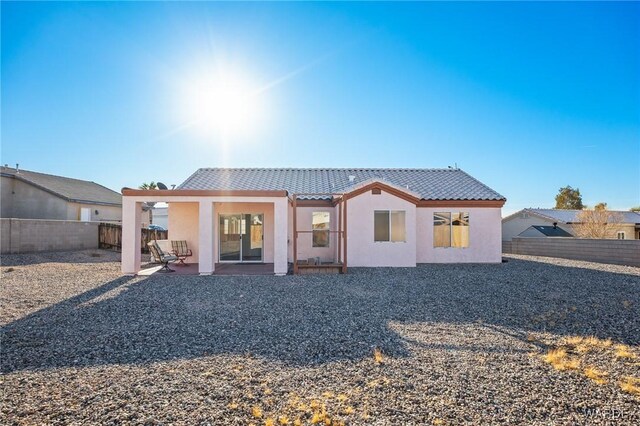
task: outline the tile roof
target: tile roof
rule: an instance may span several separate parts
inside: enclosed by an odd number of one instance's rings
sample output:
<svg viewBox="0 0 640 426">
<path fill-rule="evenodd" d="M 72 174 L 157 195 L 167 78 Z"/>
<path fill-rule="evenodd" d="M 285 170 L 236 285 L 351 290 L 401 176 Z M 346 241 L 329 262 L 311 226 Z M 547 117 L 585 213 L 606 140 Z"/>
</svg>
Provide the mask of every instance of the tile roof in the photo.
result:
<svg viewBox="0 0 640 426">
<path fill-rule="evenodd" d="M 17 174 L 16 169 L 2 166 L 0 169 L 2 176 L 15 178 L 40 188 L 55 195 L 72 202 L 83 202 L 116 205 L 122 205 L 122 197 L 119 193 L 93 182 L 70 178 L 24 170 L 20 170 Z"/>
<path fill-rule="evenodd" d="M 284 168 L 200 168 L 176 189 L 225 190 L 285 190 L 292 194 L 342 193 L 361 182 L 373 180 L 380 180 L 409 190 L 420 195 L 424 200 L 505 200 L 505 197 L 483 184 L 460 169 L 376 169 L 350 168 L 312 169 Z M 313 197 L 309 198 L 322 198 L 322 196 Z M 348 178 L 354 176 L 353 181 Z"/>
<path fill-rule="evenodd" d="M 546 209 L 533 208 L 527 208 L 526 210 L 532 213 L 537 214 L 562 223 L 574 223 L 579 222 L 577 215 L 581 210 Z M 622 223 L 640 223 L 640 214 L 632 211 L 609 211 L 612 213 L 616 213 L 622 215 Z"/>
</svg>

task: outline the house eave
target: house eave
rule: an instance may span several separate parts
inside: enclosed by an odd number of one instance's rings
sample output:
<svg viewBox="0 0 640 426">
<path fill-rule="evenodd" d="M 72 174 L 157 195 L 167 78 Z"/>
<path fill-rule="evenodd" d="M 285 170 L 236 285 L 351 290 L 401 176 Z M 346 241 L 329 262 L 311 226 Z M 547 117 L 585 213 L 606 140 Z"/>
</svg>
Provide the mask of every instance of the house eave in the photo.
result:
<svg viewBox="0 0 640 426">
<path fill-rule="evenodd" d="M 51 189 L 23 177 L 17 174 L 1 173 L 1 176 L 15 179 L 19 181 L 32 186 L 50 194 L 59 198 L 67 202 L 73 203 L 86 204 L 98 205 L 111 206 L 121 207 L 123 205 L 120 203 L 115 203 L 100 201 L 89 200 L 85 200 L 70 198 Z"/>
<path fill-rule="evenodd" d="M 421 200 L 417 203 L 417 207 L 463 207 L 474 207 L 495 208 L 499 208 L 503 207 L 507 200 Z"/>
<path fill-rule="evenodd" d="M 122 188 L 122 196 L 138 196 L 161 197 L 181 196 L 196 197 L 207 197 L 216 196 L 225 197 L 233 196 L 242 197 L 287 197 L 287 191 L 281 190 L 183 190 L 179 189 L 169 190 L 144 190 L 140 189 Z"/>
</svg>

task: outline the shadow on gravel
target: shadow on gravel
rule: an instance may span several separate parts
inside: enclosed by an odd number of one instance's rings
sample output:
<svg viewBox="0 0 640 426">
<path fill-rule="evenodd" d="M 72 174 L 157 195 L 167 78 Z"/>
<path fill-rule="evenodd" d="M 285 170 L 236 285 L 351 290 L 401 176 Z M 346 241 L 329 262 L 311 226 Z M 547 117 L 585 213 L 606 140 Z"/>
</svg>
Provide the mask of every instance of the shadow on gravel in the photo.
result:
<svg viewBox="0 0 640 426">
<path fill-rule="evenodd" d="M 410 357 L 410 342 L 389 328 L 389 322 L 466 324 L 478 323 L 523 340 L 529 331 L 547 331 L 560 335 L 591 335 L 631 344 L 640 344 L 640 277 L 589 269 L 566 267 L 513 259 L 502 265 L 427 265 L 404 269 L 352 269 L 348 275 L 300 276 L 250 276 L 244 277 L 154 276 L 144 279 L 123 277 L 25 317 L 2 328 L 1 366 L 3 372 L 61 367 L 143 363 L 174 359 L 187 359 L 216 354 L 250 354 L 291 365 L 314 365 L 341 360 L 358 360 L 372 356 L 373 347 L 379 347 L 388 357 Z"/>
<path fill-rule="evenodd" d="M 23 266 L 47 263 L 79 263 L 83 264 L 96 263 L 101 263 L 120 262 L 121 254 L 115 251 L 100 249 L 93 249 L 91 250 L 82 250 L 63 252 L 47 252 L 14 254 L 3 254 L 0 262 L 2 267 L 17 266 Z"/>
</svg>

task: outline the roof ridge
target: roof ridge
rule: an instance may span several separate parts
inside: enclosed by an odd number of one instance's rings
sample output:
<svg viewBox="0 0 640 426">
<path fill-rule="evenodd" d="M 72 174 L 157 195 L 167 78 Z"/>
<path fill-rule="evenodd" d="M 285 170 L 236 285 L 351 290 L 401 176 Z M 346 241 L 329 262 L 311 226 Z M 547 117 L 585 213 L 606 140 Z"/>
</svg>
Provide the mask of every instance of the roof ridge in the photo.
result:
<svg viewBox="0 0 640 426">
<path fill-rule="evenodd" d="M 12 169 L 14 175 L 21 175 L 21 172 L 25 172 L 40 175 L 48 176 L 76 181 L 93 183 L 97 185 L 103 186 L 93 181 L 84 179 L 80 179 L 66 176 L 59 175 L 48 173 L 38 172 L 26 169 L 22 169 L 16 170 L 10 167 L 2 166 L 2 169 Z M 109 189 L 111 188 L 106 188 Z"/>
<path fill-rule="evenodd" d="M 121 194 L 114 190 L 103 185 L 93 181 L 45 173 L 24 169 L 17 170 L 9 167 L 2 166 L 2 172 L 15 178 L 41 189 L 70 202 L 77 202 L 102 201 L 85 199 L 74 197 L 59 191 L 55 185 L 46 185 L 38 180 L 45 179 L 45 181 L 52 182 L 58 181 L 58 185 L 71 185 L 71 183 L 61 182 L 59 181 L 69 181 L 76 184 L 87 185 L 94 185 L 110 192 L 115 196 L 121 196 Z M 118 204 L 107 201 L 106 204 Z"/>
<path fill-rule="evenodd" d="M 578 212 L 586 210 L 591 210 L 589 209 L 569 209 L 547 208 L 526 208 L 526 209 L 531 211 L 542 210 L 547 210 L 563 212 Z M 612 210 L 606 209 L 606 211 L 614 213 L 634 213 L 638 214 L 640 213 L 628 210 Z"/>
<path fill-rule="evenodd" d="M 368 168 L 364 167 L 203 167 L 196 170 L 194 174 L 200 171 L 219 170 L 268 170 L 272 171 L 293 170 L 299 171 L 318 170 L 343 171 L 377 171 L 381 170 L 394 171 L 460 171 L 464 173 L 463 169 L 447 168 L 390 168 L 372 167 Z"/>
</svg>

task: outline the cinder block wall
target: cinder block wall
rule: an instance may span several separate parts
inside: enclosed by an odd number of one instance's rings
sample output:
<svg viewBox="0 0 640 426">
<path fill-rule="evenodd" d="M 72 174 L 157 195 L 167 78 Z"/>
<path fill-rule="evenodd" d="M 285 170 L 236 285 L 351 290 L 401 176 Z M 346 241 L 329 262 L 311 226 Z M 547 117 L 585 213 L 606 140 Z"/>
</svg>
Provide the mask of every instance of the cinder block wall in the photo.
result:
<svg viewBox="0 0 640 426">
<path fill-rule="evenodd" d="M 571 238 L 537 238 L 513 237 L 512 242 L 511 253 L 515 254 L 544 256 L 624 265 L 636 266 L 640 267 L 640 240 L 589 239 Z"/>
<path fill-rule="evenodd" d="M 98 248 L 98 222 L 87 222 L 54 220 L 2 218 L 0 222 L 0 253 L 21 253 L 47 251 L 62 251 Z"/>
<path fill-rule="evenodd" d="M 510 241 L 502 241 L 502 253 L 512 253 L 512 242 Z"/>
</svg>

